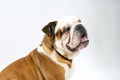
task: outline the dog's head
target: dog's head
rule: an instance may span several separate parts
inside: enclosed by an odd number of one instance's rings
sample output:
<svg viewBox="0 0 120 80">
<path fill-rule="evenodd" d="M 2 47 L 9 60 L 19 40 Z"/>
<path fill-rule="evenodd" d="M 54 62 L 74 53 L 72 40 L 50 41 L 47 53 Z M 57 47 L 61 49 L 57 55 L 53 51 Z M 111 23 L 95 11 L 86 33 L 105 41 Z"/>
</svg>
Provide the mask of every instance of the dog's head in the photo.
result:
<svg viewBox="0 0 120 80">
<path fill-rule="evenodd" d="M 80 19 L 73 17 L 68 17 L 60 19 L 58 21 L 54 21 L 49 23 L 42 29 L 51 40 L 52 42 L 53 40 L 53 47 L 63 56 L 69 58 L 67 59 L 72 59 L 75 55 L 79 53 L 79 51 L 87 46 L 89 42 L 88 37 L 88 36 L 87 32 L 85 28 L 81 23 Z"/>
</svg>

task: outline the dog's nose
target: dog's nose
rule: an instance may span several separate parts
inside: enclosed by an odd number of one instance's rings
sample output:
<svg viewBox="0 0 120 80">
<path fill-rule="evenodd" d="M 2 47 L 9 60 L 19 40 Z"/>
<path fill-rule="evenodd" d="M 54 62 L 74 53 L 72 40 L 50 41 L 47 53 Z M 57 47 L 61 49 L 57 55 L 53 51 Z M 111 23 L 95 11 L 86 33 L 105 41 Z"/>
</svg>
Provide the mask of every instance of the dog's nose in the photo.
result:
<svg viewBox="0 0 120 80">
<path fill-rule="evenodd" d="M 83 37 L 87 35 L 87 32 L 85 28 L 80 24 L 76 25 L 75 29 L 76 27 L 76 31 L 79 31 L 81 33 L 81 37 Z"/>
</svg>

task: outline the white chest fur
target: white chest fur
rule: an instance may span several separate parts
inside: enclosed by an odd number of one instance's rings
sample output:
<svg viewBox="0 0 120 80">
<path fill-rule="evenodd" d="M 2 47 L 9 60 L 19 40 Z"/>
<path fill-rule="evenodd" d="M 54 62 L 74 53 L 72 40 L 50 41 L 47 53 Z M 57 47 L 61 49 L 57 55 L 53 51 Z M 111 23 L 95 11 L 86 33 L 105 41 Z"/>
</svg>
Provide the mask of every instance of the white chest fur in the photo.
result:
<svg viewBox="0 0 120 80">
<path fill-rule="evenodd" d="M 56 63 L 63 67 L 64 67 L 65 71 L 65 80 L 70 80 L 71 74 L 72 76 L 73 68 L 69 68 L 67 64 L 63 63 L 62 63 L 58 61 L 57 60 L 55 55 L 56 55 L 54 51 L 52 54 L 53 55 L 50 55 L 44 51 L 42 47 L 40 45 L 39 47 L 38 45 L 37 50 L 40 54 L 41 52 L 50 58 Z"/>
</svg>

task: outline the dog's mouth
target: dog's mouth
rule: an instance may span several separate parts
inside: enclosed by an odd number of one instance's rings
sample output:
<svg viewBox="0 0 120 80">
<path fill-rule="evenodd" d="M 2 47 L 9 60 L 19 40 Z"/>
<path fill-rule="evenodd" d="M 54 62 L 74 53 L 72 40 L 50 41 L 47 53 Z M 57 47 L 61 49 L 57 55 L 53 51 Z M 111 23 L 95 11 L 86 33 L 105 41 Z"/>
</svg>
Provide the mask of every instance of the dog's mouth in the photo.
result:
<svg viewBox="0 0 120 80">
<path fill-rule="evenodd" d="M 71 52 L 75 52 L 79 50 L 79 49 L 83 49 L 84 48 L 88 45 L 89 41 L 88 37 L 86 36 L 82 36 L 84 37 L 81 37 L 78 45 L 75 46 L 77 47 L 73 47 L 75 48 L 68 46 L 70 45 L 66 45 L 66 46 Z"/>
</svg>

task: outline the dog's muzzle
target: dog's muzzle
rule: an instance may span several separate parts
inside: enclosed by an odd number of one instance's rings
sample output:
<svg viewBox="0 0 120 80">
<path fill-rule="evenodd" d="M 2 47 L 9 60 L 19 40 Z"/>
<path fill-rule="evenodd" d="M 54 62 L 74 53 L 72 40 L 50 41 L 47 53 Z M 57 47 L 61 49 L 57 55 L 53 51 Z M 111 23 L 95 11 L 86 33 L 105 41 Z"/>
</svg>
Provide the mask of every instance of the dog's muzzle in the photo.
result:
<svg viewBox="0 0 120 80">
<path fill-rule="evenodd" d="M 81 37 L 80 42 L 79 46 L 81 47 L 81 49 L 86 47 L 87 46 L 89 42 L 88 38 L 87 31 L 81 24 L 79 24 L 75 26 L 77 32 L 78 31 L 80 34 L 80 39 Z"/>
<path fill-rule="evenodd" d="M 67 47 L 70 51 L 75 52 L 79 50 L 80 49 L 81 49 L 85 48 L 88 44 L 89 42 L 86 29 L 81 25 L 83 24 L 78 24 L 76 25 L 75 25 L 72 39 L 70 41 L 67 46 Z"/>
</svg>

